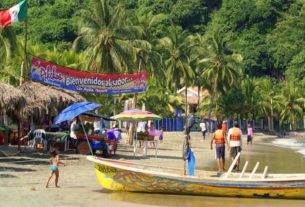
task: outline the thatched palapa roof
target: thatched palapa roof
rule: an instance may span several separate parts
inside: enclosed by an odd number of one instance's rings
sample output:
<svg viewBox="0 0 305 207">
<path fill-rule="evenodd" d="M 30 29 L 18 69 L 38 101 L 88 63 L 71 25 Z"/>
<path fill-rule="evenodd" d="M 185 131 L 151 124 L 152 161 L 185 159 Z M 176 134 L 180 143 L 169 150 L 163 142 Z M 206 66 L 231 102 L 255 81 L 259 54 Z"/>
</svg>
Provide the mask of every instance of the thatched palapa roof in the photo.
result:
<svg viewBox="0 0 305 207">
<path fill-rule="evenodd" d="M 17 116 L 27 104 L 27 100 L 25 95 L 24 95 L 22 91 L 10 85 L 6 84 L 0 82 L 0 108 L 1 112 L 6 114 L 8 115 L 13 114 Z"/>
<path fill-rule="evenodd" d="M 25 109 L 27 114 L 28 113 L 33 115 L 37 118 L 47 114 L 54 114 L 59 112 L 65 108 L 73 103 L 81 101 L 85 101 L 85 98 L 84 98 L 76 92 L 63 89 L 51 86 L 47 86 L 36 82 L 29 81 L 19 86 L 19 89 L 27 96 L 29 104 Z"/>
</svg>

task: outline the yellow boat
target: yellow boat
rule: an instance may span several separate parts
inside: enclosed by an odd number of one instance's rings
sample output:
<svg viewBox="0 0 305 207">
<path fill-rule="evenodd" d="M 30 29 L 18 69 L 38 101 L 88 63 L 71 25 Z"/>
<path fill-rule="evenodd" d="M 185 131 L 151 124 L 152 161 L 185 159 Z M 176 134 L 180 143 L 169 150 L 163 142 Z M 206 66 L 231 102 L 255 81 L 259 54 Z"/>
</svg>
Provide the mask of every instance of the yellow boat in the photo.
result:
<svg viewBox="0 0 305 207">
<path fill-rule="evenodd" d="M 268 174 L 266 168 L 262 174 L 255 173 L 256 169 L 253 169 L 252 173 L 245 173 L 246 166 L 241 173 L 232 173 L 232 164 L 228 172 L 220 176 L 216 172 L 196 170 L 196 176 L 189 176 L 183 175 L 183 170 L 179 169 L 153 166 L 116 160 L 105 159 L 89 156 L 86 159 L 95 163 L 95 169 L 100 184 L 107 189 L 117 191 L 145 192 L 156 193 L 200 195 L 212 196 L 231 197 L 276 198 L 305 199 L 305 174 Z"/>
</svg>

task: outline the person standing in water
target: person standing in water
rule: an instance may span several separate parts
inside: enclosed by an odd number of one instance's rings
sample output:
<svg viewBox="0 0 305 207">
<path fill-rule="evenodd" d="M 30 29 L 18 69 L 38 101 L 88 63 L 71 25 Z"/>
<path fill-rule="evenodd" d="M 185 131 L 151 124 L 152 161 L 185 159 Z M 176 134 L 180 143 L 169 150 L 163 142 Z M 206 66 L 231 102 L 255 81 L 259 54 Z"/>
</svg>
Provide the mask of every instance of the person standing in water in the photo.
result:
<svg viewBox="0 0 305 207">
<path fill-rule="evenodd" d="M 242 132 L 238 127 L 238 123 L 235 121 L 233 125 L 233 128 L 230 128 L 228 132 L 227 139 L 229 143 L 230 147 L 230 156 L 232 160 L 234 160 L 238 153 L 242 151 Z M 240 157 L 239 157 L 235 166 L 234 165 L 234 170 L 239 171 L 240 161 Z"/>
<path fill-rule="evenodd" d="M 54 149 L 50 151 L 50 165 L 51 173 L 48 179 L 46 186 L 47 189 L 49 185 L 49 183 L 50 181 L 54 174 L 55 174 L 56 178 L 55 176 L 55 187 L 59 188 L 58 184 L 59 176 L 59 170 L 58 168 L 59 164 L 63 164 L 65 167 L 65 164 L 60 161 L 59 156 L 59 151 L 58 149 Z"/>
<path fill-rule="evenodd" d="M 203 138 L 204 141 L 206 137 L 206 134 L 207 130 L 206 125 L 204 121 L 203 121 L 198 125 L 200 126 Z"/>
<path fill-rule="evenodd" d="M 215 142 L 216 146 L 216 156 L 218 167 L 218 171 L 219 173 L 223 173 L 225 170 L 225 146 L 226 144 L 229 150 L 229 147 L 226 141 L 225 134 L 225 133 L 222 129 L 222 124 L 218 124 L 217 129 L 214 133 L 210 145 L 211 150 L 213 150 L 213 142 Z"/>
<path fill-rule="evenodd" d="M 250 123 L 249 122 L 247 129 L 247 144 L 251 143 L 252 145 L 253 135 L 253 129 Z"/>
</svg>

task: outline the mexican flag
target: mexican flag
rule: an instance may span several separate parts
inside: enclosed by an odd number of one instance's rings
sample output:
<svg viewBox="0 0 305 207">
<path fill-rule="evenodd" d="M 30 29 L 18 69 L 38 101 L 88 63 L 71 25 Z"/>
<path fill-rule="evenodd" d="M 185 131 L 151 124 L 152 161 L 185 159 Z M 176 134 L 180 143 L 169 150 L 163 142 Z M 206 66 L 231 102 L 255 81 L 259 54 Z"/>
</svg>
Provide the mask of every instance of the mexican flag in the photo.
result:
<svg viewBox="0 0 305 207">
<path fill-rule="evenodd" d="M 24 0 L 22 1 L 16 5 L 6 10 L 4 10 L 0 11 L 0 23 L 3 28 L 14 22 L 22 21 L 25 20 L 25 19 L 27 15 L 27 0 Z"/>
</svg>

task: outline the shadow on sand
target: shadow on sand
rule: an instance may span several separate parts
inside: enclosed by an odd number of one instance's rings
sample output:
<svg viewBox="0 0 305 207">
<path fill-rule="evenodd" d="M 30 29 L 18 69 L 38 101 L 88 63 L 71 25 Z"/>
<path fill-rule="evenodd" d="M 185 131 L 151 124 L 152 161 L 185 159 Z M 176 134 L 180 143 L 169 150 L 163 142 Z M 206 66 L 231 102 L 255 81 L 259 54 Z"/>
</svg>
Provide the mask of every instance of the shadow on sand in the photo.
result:
<svg viewBox="0 0 305 207">
<path fill-rule="evenodd" d="M 30 172 L 37 171 L 29 168 L 25 168 L 9 167 L 0 167 L 0 172 Z"/>
</svg>

